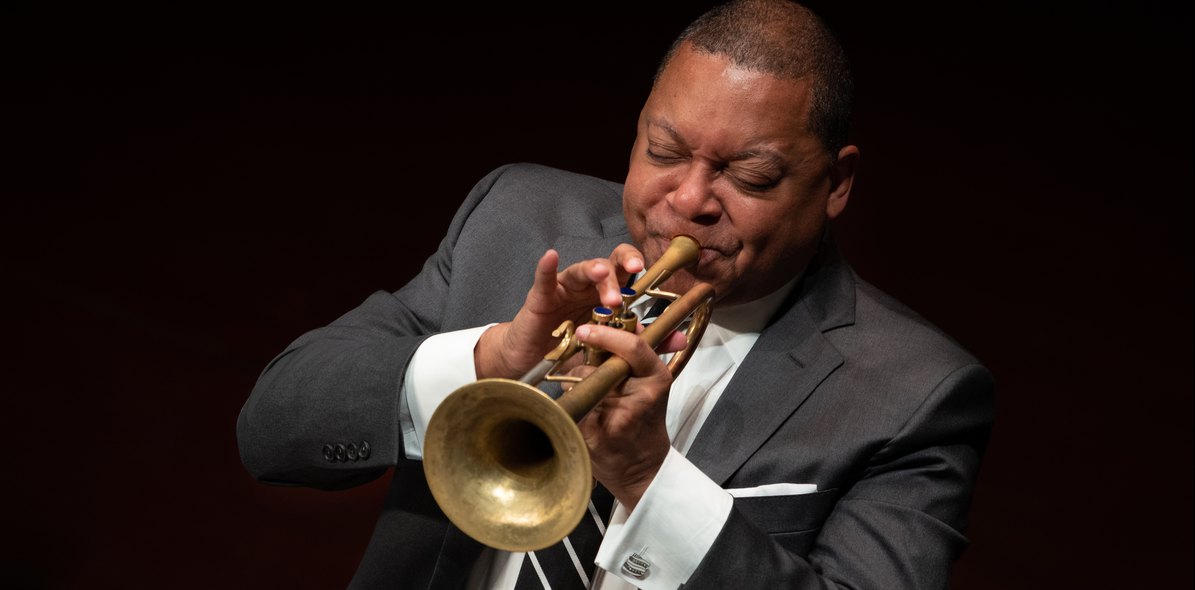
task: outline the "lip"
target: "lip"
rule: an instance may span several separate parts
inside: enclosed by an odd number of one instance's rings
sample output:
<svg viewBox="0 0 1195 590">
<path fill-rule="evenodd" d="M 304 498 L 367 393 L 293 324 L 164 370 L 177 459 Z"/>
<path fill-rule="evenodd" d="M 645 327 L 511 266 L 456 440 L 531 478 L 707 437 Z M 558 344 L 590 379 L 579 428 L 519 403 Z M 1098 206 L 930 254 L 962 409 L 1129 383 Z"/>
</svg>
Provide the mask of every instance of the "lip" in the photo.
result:
<svg viewBox="0 0 1195 590">
<path fill-rule="evenodd" d="M 705 266 L 711 263 L 716 259 L 724 257 L 725 255 L 722 251 L 712 248 L 701 247 L 699 255 L 698 266 Z"/>
<path fill-rule="evenodd" d="M 722 248 L 717 246 L 708 246 L 702 245 L 699 251 L 697 264 L 689 268 L 689 273 L 699 276 L 703 276 L 713 271 L 712 266 L 722 259 L 730 258 L 732 255 Z M 663 253 L 670 245 L 672 237 L 684 232 L 665 233 L 659 232 L 649 232 L 650 238 L 658 244 L 659 254 Z M 699 244 L 703 243 L 700 237 L 685 233 L 697 240 Z"/>
<path fill-rule="evenodd" d="M 688 233 L 682 232 L 667 233 L 659 232 L 651 232 L 649 235 L 661 244 L 661 252 L 667 249 L 673 236 L 682 234 L 691 236 L 700 244 L 701 256 L 702 261 L 711 256 L 729 256 L 730 249 L 724 248 L 714 245 L 709 245 L 699 237 Z"/>
</svg>

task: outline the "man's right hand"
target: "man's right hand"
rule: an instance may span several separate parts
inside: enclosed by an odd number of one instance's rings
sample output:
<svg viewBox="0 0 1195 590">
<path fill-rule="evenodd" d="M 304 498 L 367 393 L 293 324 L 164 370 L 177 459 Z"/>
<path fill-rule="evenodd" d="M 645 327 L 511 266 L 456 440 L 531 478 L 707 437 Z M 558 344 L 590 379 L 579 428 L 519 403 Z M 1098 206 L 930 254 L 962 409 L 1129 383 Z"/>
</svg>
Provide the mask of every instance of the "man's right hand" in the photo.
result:
<svg viewBox="0 0 1195 590">
<path fill-rule="evenodd" d="M 497 324 L 484 332 L 474 351 L 477 378 L 503 377 L 517 379 L 542 359 L 559 341 L 550 335 L 563 321 L 570 320 L 579 325 L 589 321 L 592 308 L 598 305 L 613 307 L 622 304 L 621 287 L 630 275 L 644 269 L 644 259 L 639 250 L 628 244 L 616 246 L 609 259 L 592 259 L 576 263 L 557 273 L 559 254 L 549 249 L 538 262 L 533 285 L 522 307 L 511 322 Z"/>
</svg>

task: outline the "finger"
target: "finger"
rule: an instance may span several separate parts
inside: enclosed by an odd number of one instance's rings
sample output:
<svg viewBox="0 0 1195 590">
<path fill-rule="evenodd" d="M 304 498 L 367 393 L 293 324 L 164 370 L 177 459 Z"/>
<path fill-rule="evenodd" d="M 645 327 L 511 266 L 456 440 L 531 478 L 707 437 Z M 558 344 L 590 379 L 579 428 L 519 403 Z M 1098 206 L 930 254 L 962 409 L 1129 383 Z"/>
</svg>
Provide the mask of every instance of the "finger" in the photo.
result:
<svg viewBox="0 0 1195 590">
<path fill-rule="evenodd" d="M 577 328 L 576 335 L 582 343 L 594 345 L 623 359 L 628 363 L 631 376 L 643 378 L 650 377 L 671 377 L 656 352 L 652 350 L 642 338 L 626 331 L 599 325 L 584 325 Z"/>
<path fill-rule="evenodd" d="M 637 248 L 630 244 L 620 244 L 615 248 L 610 257 L 610 259 L 614 265 L 617 272 L 619 285 L 625 284 L 630 275 L 640 272 L 645 268 L 644 256 Z"/>
<path fill-rule="evenodd" d="M 559 255 L 554 249 L 548 249 L 537 263 L 533 284 L 530 295 L 542 301 L 549 301 L 553 297 L 557 284 L 557 267 L 559 263 Z"/>
<path fill-rule="evenodd" d="M 687 333 L 675 330 L 667 335 L 655 348 L 655 352 L 658 354 L 677 352 L 687 347 Z M 642 334 L 647 327 L 641 323 L 636 326 L 636 334 Z"/>
<path fill-rule="evenodd" d="M 609 307 L 617 307 L 621 305 L 622 298 L 616 270 L 613 263 L 607 259 L 592 259 L 569 266 L 556 277 L 560 285 L 566 290 L 573 293 L 591 292 L 595 289 L 602 305 Z"/>
<path fill-rule="evenodd" d="M 676 352 L 683 350 L 687 347 L 687 336 L 684 332 L 674 331 L 668 335 L 662 343 L 656 347 L 656 352 L 660 354 Z"/>
</svg>

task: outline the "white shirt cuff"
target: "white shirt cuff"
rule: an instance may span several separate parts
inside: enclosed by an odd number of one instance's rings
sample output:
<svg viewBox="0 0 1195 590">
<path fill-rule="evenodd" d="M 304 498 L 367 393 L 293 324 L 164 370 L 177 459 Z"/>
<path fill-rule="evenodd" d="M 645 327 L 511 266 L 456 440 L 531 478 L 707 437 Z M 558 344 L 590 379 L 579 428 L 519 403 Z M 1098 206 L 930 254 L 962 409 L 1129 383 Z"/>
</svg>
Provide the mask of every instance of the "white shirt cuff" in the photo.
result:
<svg viewBox="0 0 1195 590">
<path fill-rule="evenodd" d="M 619 511 L 626 512 L 619 504 L 594 562 L 608 572 L 643 590 L 674 589 L 687 581 L 704 558 L 728 519 L 733 503 L 733 497 L 710 479 L 675 449 L 671 449 L 653 481 L 643 495 L 633 513 L 620 525 Z M 621 570 L 633 553 L 651 564 L 644 578 L 633 577 Z"/>
<path fill-rule="evenodd" d="M 404 454 L 409 460 L 422 460 L 422 441 L 430 418 L 441 402 L 456 389 L 477 380 L 474 362 L 474 349 L 483 332 L 494 324 L 490 325 L 434 335 L 422 341 L 408 364 L 400 397 L 399 420 L 403 432 Z"/>
</svg>

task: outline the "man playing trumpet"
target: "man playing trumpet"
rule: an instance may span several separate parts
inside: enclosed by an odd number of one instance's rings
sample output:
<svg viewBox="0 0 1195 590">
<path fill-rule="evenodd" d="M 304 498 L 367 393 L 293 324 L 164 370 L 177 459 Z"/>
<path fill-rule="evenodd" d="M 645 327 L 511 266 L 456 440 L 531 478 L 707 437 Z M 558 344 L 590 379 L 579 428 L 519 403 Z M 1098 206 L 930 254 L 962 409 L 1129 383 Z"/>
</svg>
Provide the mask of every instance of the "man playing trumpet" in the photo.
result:
<svg viewBox="0 0 1195 590">
<path fill-rule="evenodd" d="M 483 179 L 465 200 L 441 245 L 418 276 L 396 293 L 377 293 L 335 323 L 300 337 L 266 368 L 240 416 L 238 432 L 244 464 L 262 481 L 339 489 L 372 480 L 394 466 L 390 493 L 352 587 L 427 588 L 779 588 L 944 588 L 952 564 L 967 542 L 961 531 L 992 418 L 992 381 L 986 370 L 945 335 L 853 274 L 832 243 L 827 227 L 846 207 L 860 151 L 845 141 L 852 85 L 842 50 L 818 19 L 803 7 L 785 2 L 747 1 L 719 7 L 690 24 L 668 53 L 642 110 L 625 185 L 531 165 L 502 167 Z M 595 305 L 621 303 L 620 286 L 657 259 L 676 234 L 692 235 L 702 246 L 696 265 L 676 274 L 664 287 L 682 294 L 695 282 L 711 283 L 717 298 L 713 321 L 687 370 L 674 380 L 657 352 L 632 333 L 599 326 L 580 326 L 576 337 L 627 361 L 630 375 L 580 423 L 596 480 L 616 501 L 582 520 L 605 532 L 586 555 L 579 532 L 564 541 L 553 563 L 548 549 L 525 554 L 489 549 L 461 534 L 434 505 L 421 468 L 423 434 L 436 405 L 457 387 L 485 377 L 519 378 L 558 343 L 551 333 L 564 320 L 583 321 Z"/>
</svg>

